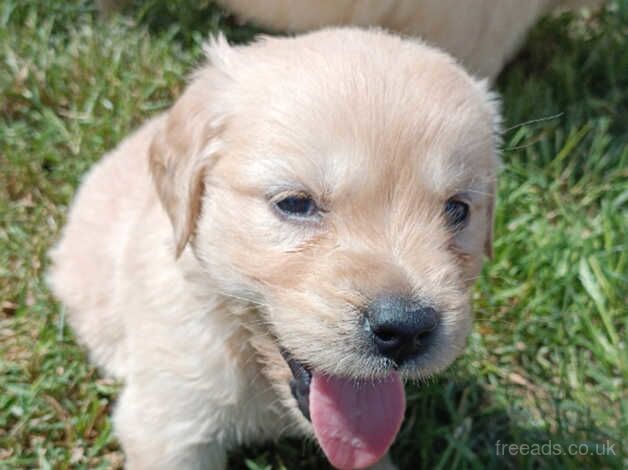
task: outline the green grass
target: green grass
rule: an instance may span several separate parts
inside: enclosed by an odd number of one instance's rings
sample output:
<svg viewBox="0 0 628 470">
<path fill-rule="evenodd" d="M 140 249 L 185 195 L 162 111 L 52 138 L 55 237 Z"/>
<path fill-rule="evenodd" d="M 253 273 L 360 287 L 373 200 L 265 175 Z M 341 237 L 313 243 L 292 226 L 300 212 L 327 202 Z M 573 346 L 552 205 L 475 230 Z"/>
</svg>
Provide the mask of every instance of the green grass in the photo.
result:
<svg viewBox="0 0 628 470">
<path fill-rule="evenodd" d="M 626 390 L 627 262 L 626 247 L 628 187 L 628 4 L 613 4 L 600 14 L 585 18 L 565 15 L 545 20 L 533 31 L 525 48 L 497 82 L 504 101 L 505 121 L 503 171 L 499 186 L 494 260 L 486 266 L 474 299 L 477 319 L 467 353 L 446 373 L 423 386 L 409 390 L 410 404 L 403 430 L 392 452 L 401 468 L 621 468 L 627 465 L 628 401 Z M 86 169 L 143 120 L 169 105 L 182 89 L 186 75 L 199 60 L 201 39 L 220 29 L 236 42 L 249 40 L 257 30 L 237 23 L 217 7 L 193 0 L 136 2 L 121 16 L 100 20 L 91 1 L 1 0 L 0 15 L 0 468 L 109 468 L 122 458 L 108 418 L 119 388 L 89 365 L 66 325 L 62 313 L 45 286 L 46 250 L 57 236 L 73 193 Z M 314 445 L 296 441 L 283 442 L 237 451 L 231 457 L 230 468 L 267 469 L 326 468 Z M 497 443 L 560 444 L 566 453 L 570 444 L 585 444 L 595 453 L 595 445 L 614 441 L 615 455 L 496 456 Z"/>
</svg>

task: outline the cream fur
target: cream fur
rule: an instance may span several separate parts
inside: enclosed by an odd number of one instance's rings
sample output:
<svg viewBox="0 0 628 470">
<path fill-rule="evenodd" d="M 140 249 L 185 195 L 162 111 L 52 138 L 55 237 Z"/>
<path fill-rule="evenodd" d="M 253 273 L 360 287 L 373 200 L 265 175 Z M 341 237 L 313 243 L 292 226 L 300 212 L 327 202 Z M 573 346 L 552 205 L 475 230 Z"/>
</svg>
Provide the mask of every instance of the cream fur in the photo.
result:
<svg viewBox="0 0 628 470">
<path fill-rule="evenodd" d="M 603 0 L 468 0 L 464 1 L 456 0 L 217 0 L 225 7 L 243 17 L 275 30 L 301 32 L 332 25 L 378 26 L 405 34 L 417 36 L 445 50 L 462 61 L 469 71 L 479 77 L 494 78 L 517 50 L 528 31 L 542 15 L 559 6 L 578 7 L 583 5 L 594 6 L 601 4 Z"/>
<path fill-rule="evenodd" d="M 480 269 L 484 252 L 489 251 L 495 181 L 498 112 L 492 95 L 445 54 L 419 43 L 376 31 L 330 29 L 294 38 L 264 38 L 247 47 L 233 48 L 220 39 L 208 47 L 209 64 L 201 68 L 172 109 L 146 123 L 92 168 L 79 189 L 59 244 L 52 250 L 51 286 L 68 311 L 71 324 L 97 364 L 125 382 L 115 413 L 115 427 L 131 469 L 224 468 L 227 450 L 239 444 L 275 438 L 285 434 L 311 435 L 311 425 L 301 416 L 287 386 L 291 374 L 279 353 L 279 344 L 316 370 L 359 378 L 383 376 L 390 364 L 363 354 L 353 336 L 363 303 L 383 292 L 403 292 L 431 300 L 443 314 L 436 347 L 400 372 L 408 379 L 424 378 L 446 367 L 461 353 L 470 327 L 469 290 Z M 282 193 L 307 190 L 326 211 L 317 221 L 299 224 L 280 219 L 272 208 L 272 201 Z M 469 226 L 455 235 L 445 226 L 442 213 L 444 202 L 455 194 L 465 195 L 472 209 Z M 392 466 L 386 458 L 379 467 Z"/>
</svg>

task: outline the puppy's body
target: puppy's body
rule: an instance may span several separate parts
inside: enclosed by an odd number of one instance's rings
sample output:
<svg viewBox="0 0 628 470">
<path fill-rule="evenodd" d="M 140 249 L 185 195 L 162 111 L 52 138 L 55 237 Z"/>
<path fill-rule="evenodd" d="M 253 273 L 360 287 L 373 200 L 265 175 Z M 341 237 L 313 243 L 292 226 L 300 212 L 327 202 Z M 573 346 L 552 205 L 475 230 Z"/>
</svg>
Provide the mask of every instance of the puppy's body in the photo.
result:
<svg viewBox="0 0 628 470">
<path fill-rule="evenodd" d="M 81 340 L 89 346 L 92 359 L 109 373 L 127 381 L 116 412 L 116 427 L 126 452 L 129 468 L 220 468 L 224 461 L 224 446 L 258 437 L 274 437 L 276 429 L 284 427 L 276 401 L 250 350 L 246 331 L 239 325 L 238 314 L 246 312 L 244 308 L 217 294 L 202 272 L 192 253 L 187 249 L 178 260 L 173 256 L 172 227 L 158 199 L 148 167 L 149 146 L 164 120 L 163 116 L 150 121 L 97 164 L 86 177 L 75 200 L 62 241 L 55 252 L 54 289 L 67 306 L 72 324 Z M 206 444 L 217 441 L 217 451 Z"/>
<path fill-rule="evenodd" d="M 445 55 L 422 45 L 377 32 L 331 30 L 291 39 L 268 39 L 238 50 L 218 42 L 209 53 L 211 65 L 200 70 L 184 95 L 169 112 L 148 122 L 93 168 L 78 192 L 61 241 L 52 253 L 51 285 L 68 310 L 70 322 L 98 365 L 125 382 L 114 420 L 130 468 L 224 468 L 227 450 L 241 443 L 272 439 L 287 433 L 312 434 L 312 427 L 295 402 L 286 356 L 303 363 L 313 378 L 312 394 L 319 393 L 321 377 L 343 377 L 360 381 L 425 377 L 447 366 L 461 351 L 470 326 L 469 290 L 490 240 L 496 158 L 494 128 L 496 112 L 482 85 L 473 81 Z M 404 359 L 379 352 L 369 333 L 364 337 L 364 309 L 382 294 L 405 295 L 439 315 L 428 349 Z M 320 209 L 314 217 L 280 213 L 276 201 L 297 191 L 315 200 Z M 463 226 L 452 227 L 442 209 L 453 196 L 466 199 L 472 216 Z M 315 436 L 320 437 L 326 423 L 313 414 Z"/>
</svg>

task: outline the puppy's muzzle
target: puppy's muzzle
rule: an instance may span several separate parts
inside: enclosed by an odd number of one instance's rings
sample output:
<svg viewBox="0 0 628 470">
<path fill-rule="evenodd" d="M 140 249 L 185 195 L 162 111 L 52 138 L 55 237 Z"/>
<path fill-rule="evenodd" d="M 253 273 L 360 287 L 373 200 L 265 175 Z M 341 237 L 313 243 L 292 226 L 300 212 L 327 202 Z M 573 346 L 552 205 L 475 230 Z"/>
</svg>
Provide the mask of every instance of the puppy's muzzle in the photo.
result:
<svg viewBox="0 0 628 470">
<path fill-rule="evenodd" d="M 364 311 L 362 316 L 363 326 L 361 337 L 361 341 L 370 345 L 370 355 L 382 357 L 392 361 L 392 367 L 399 368 L 411 362 L 429 349 L 434 341 L 435 333 L 438 329 L 440 317 L 437 311 L 433 307 L 422 305 L 411 299 L 400 295 L 387 295 L 378 297 L 371 302 Z M 292 376 L 289 383 L 291 392 L 301 412 L 306 419 L 310 420 L 310 389 L 312 378 L 312 370 L 306 365 L 296 359 L 286 349 L 280 348 L 280 352 L 290 369 Z"/>
<path fill-rule="evenodd" d="M 433 341 L 435 331 L 439 323 L 439 316 L 436 310 L 429 306 L 420 305 L 406 297 L 398 295 L 385 295 L 377 298 L 371 302 L 365 310 L 364 319 L 364 328 L 379 354 L 393 361 L 399 367 L 423 353 L 428 349 Z"/>
</svg>

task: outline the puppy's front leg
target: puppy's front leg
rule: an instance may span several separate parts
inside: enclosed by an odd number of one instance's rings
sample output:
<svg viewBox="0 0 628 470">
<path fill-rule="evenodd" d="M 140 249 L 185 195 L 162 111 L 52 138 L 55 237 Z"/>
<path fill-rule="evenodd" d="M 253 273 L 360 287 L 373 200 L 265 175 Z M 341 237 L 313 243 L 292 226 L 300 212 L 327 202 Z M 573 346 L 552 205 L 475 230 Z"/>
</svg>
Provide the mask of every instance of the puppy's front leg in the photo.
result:
<svg viewBox="0 0 628 470">
<path fill-rule="evenodd" d="M 193 470 L 222 470 L 226 468 L 227 450 L 224 439 L 219 439 L 220 409 L 211 414 L 202 404 L 208 397 L 194 396 L 194 391 L 188 390 L 182 393 L 173 393 L 173 387 L 166 387 L 167 391 L 157 385 L 146 387 L 131 384 L 126 387 L 119 400 L 114 417 L 115 426 L 126 456 L 126 468 L 133 470 L 168 470 L 172 469 Z"/>
</svg>

